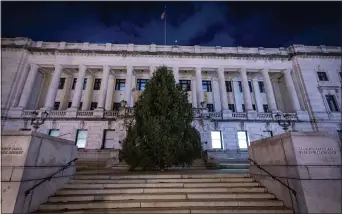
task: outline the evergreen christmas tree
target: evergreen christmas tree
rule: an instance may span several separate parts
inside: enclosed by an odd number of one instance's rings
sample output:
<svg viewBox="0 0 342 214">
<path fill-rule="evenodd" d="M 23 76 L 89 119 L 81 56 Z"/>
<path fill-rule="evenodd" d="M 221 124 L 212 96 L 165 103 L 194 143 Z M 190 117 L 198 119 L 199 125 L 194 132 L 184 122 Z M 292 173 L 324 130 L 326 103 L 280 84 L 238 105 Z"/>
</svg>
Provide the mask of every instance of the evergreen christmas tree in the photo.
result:
<svg viewBox="0 0 342 214">
<path fill-rule="evenodd" d="M 193 118 L 193 112 L 191 104 L 188 101 L 188 96 L 187 92 L 183 91 L 180 86 L 175 84 L 174 75 L 164 66 L 158 68 L 147 84 L 144 91 L 135 105 L 134 122 L 128 129 L 127 134 L 122 147 L 122 157 L 131 168 L 133 170 L 137 168 L 159 170 L 163 170 L 171 166 L 178 165 L 191 165 L 194 160 L 200 157 L 201 153 L 201 144 L 199 132 L 191 125 Z"/>
</svg>

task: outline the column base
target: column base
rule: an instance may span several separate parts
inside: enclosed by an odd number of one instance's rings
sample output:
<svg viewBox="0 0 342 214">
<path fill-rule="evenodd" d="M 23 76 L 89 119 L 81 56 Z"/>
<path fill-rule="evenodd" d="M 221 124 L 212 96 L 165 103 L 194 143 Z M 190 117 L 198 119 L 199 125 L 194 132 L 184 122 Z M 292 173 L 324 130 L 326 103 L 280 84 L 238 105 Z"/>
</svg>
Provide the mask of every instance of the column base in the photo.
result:
<svg viewBox="0 0 342 214">
<path fill-rule="evenodd" d="M 102 118 L 104 115 L 104 108 L 96 108 L 94 111 L 94 115 L 93 113 L 94 117 L 98 117 Z"/>
<path fill-rule="evenodd" d="M 7 115 L 9 116 L 7 117 L 21 117 L 22 113 L 24 109 L 23 107 L 12 107 L 14 108 L 10 108 L 10 110 L 9 110 Z"/>
<path fill-rule="evenodd" d="M 222 118 L 224 119 L 228 119 L 232 118 L 232 111 L 228 109 L 224 109 L 220 112 L 222 112 Z"/>
<path fill-rule="evenodd" d="M 253 110 L 248 110 L 247 113 L 247 118 L 252 120 L 257 118 L 257 112 Z"/>
<path fill-rule="evenodd" d="M 78 109 L 75 107 L 71 107 L 72 108 L 68 108 L 66 111 L 66 116 L 68 117 L 72 117 L 73 118 L 77 117 L 77 113 Z"/>
<path fill-rule="evenodd" d="M 303 121 L 308 121 L 310 120 L 309 115 L 307 111 L 305 111 L 299 110 L 301 111 L 296 111 L 297 116 L 298 120 Z"/>
</svg>

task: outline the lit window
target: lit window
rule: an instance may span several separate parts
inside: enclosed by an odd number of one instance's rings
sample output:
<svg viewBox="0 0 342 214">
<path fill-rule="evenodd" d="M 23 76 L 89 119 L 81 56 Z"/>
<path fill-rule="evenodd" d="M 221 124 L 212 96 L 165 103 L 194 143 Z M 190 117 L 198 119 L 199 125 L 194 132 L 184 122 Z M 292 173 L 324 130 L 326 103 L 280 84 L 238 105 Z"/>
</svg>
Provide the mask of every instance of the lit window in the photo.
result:
<svg viewBox="0 0 342 214">
<path fill-rule="evenodd" d="M 191 91 L 191 81 L 189 80 L 179 80 L 179 84 L 181 87 L 183 91 Z"/>
<path fill-rule="evenodd" d="M 149 79 L 137 79 L 137 90 L 142 91 L 145 89 L 146 84 L 148 80 Z"/>
<path fill-rule="evenodd" d="M 215 149 L 222 149 L 221 133 L 220 131 L 212 131 L 211 134 L 212 148 Z"/>
<path fill-rule="evenodd" d="M 239 131 L 237 132 L 238 138 L 238 144 L 240 149 L 247 149 L 248 147 L 248 143 L 247 132 L 245 131 Z"/>
<path fill-rule="evenodd" d="M 79 130 L 77 131 L 76 146 L 79 148 L 85 148 L 87 137 L 87 130 Z"/>
<path fill-rule="evenodd" d="M 125 88 L 125 79 L 116 79 L 116 81 L 115 90 L 119 91 L 123 91 Z"/>
<path fill-rule="evenodd" d="M 211 81 L 205 80 L 203 80 L 202 83 L 202 88 L 204 92 L 212 92 L 212 90 Z"/>
<path fill-rule="evenodd" d="M 49 136 L 57 137 L 61 134 L 60 133 L 59 129 L 50 129 L 49 132 Z"/>
</svg>

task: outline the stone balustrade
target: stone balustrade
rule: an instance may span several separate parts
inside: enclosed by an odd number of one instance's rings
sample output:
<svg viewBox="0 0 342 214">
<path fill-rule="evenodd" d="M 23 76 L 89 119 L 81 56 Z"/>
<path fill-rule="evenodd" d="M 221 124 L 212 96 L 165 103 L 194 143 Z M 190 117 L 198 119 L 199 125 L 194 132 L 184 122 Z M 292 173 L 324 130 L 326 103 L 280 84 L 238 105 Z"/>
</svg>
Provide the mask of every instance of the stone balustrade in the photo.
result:
<svg viewBox="0 0 342 214">
<path fill-rule="evenodd" d="M 223 118 L 222 112 L 208 112 L 201 108 L 193 108 L 194 118 L 209 118 L 218 120 Z M 134 108 L 126 108 L 126 112 L 124 114 L 120 114 L 120 111 L 103 111 L 103 118 L 115 118 L 121 116 L 132 116 L 134 113 Z M 63 118 L 70 118 L 66 111 L 59 111 L 53 110 L 55 111 L 49 111 L 49 115 L 48 118 L 56 118 L 54 119 Z M 271 113 L 257 112 L 256 117 L 252 120 L 276 120 L 273 114 Z M 93 113 L 96 111 L 77 111 L 76 118 L 99 118 Z M 247 112 L 233 112 L 231 118 L 227 119 L 238 120 L 249 120 Z M 31 113 L 35 110 L 23 110 L 21 117 L 27 119 L 31 118 Z M 284 120 L 285 114 L 290 115 L 290 120 L 298 120 L 296 113 L 281 113 Z"/>
</svg>

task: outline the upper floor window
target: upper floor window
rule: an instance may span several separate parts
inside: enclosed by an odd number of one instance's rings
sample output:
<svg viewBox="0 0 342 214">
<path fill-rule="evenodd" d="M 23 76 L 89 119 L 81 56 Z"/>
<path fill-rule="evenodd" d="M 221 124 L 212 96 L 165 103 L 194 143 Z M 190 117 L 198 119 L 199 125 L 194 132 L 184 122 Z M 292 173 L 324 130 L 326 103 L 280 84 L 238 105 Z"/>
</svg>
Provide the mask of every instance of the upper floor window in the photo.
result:
<svg viewBox="0 0 342 214">
<path fill-rule="evenodd" d="M 87 82 L 87 78 L 85 78 L 83 84 L 83 90 L 87 89 L 86 88 Z"/>
<path fill-rule="evenodd" d="M 325 95 L 329 108 L 331 112 L 338 112 L 339 110 L 335 97 L 336 96 L 330 95 Z"/>
<path fill-rule="evenodd" d="M 60 133 L 59 129 L 50 129 L 49 132 L 49 136 L 57 137 L 61 134 Z"/>
<path fill-rule="evenodd" d="M 254 104 L 252 104 L 252 107 L 255 112 L 256 110 L 256 105 Z"/>
<path fill-rule="evenodd" d="M 263 107 L 263 109 L 265 113 L 269 112 L 269 109 L 267 104 L 264 104 Z"/>
<path fill-rule="evenodd" d="M 77 130 L 76 145 L 79 148 L 85 148 L 87 139 L 87 130 Z"/>
<path fill-rule="evenodd" d="M 91 102 L 90 110 L 93 110 L 97 108 L 97 102 Z"/>
<path fill-rule="evenodd" d="M 258 82 L 260 93 L 264 93 L 265 92 L 264 83 L 265 82 L 260 81 Z"/>
<path fill-rule="evenodd" d="M 243 82 L 239 81 L 238 80 L 239 90 L 240 92 L 244 91 L 242 89 L 242 83 Z"/>
<path fill-rule="evenodd" d="M 119 91 L 123 91 L 125 88 L 125 79 L 116 79 L 115 90 Z"/>
<path fill-rule="evenodd" d="M 68 102 L 68 108 L 70 108 L 72 106 L 72 102 Z"/>
<path fill-rule="evenodd" d="M 249 88 L 250 92 L 253 92 L 253 90 L 252 86 L 251 81 L 248 81 Z"/>
<path fill-rule="evenodd" d="M 210 112 L 214 112 L 214 105 L 212 104 L 207 104 L 208 111 Z"/>
<path fill-rule="evenodd" d="M 187 91 L 191 91 L 191 80 L 179 80 L 179 83 L 182 89 L 182 90 Z"/>
<path fill-rule="evenodd" d="M 342 72 L 339 72 L 340 77 L 342 80 Z"/>
<path fill-rule="evenodd" d="M 60 78 L 58 89 L 63 89 L 64 87 L 66 78 Z"/>
<path fill-rule="evenodd" d="M 57 110 L 58 110 L 60 105 L 60 102 L 55 102 L 54 104 L 54 108 L 52 109 Z"/>
<path fill-rule="evenodd" d="M 203 80 L 202 83 L 202 88 L 204 92 L 212 92 L 212 90 L 211 81 L 205 80 Z"/>
<path fill-rule="evenodd" d="M 321 81 L 328 81 L 328 78 L 326 72 L 317 72 L 317 74 L 320 82 Z"/>
<path fill-rule="evenodd" d="M 232 82 L 230 81 L 225 81 L 226 88 L 226 92 L 232 92 L 233 91 L 232 88 Z"/>
<path fill-rule="evenodd" d="M 73 79 L 72 90 L 74 90 L 75 89 L 77 81 L 77 78 L 75 78 Z"/>
<path fill-rule="evenodd" d="M 242 104 L 242 111 L 245 112 L 245 106 L 246 105 Z"/>
<path fill-rule="evenodd" d="M 232 111 L 233 112 L 235 112 L 235 105 L 233 104 L 228 104 L 228 109 Z"/>
<path fill-rule="evenodd" d="M 137 90 L 142 91 L 145 89 L 146 84 L 148 80 L 149 79 L 137 79 Z"/>
<path fill-rule="evenodd" d="M 94 86 L 93 90 L 100 90 L 101 83 L 101 79 L 99 78 L 95 78 Z"/>
</svg>

